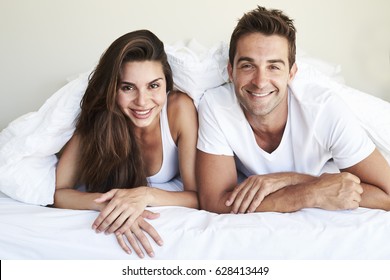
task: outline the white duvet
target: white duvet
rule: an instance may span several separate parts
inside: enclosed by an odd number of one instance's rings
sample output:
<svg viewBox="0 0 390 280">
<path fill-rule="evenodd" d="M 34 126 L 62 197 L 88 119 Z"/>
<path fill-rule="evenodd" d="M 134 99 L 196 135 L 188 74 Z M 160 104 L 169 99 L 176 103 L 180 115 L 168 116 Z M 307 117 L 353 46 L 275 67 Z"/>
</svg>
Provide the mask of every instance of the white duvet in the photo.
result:
<svg viewBox="0 0 390 280">
<path fill-rule="evenodd" d="M 50 97 L 38 111 L 21 116 L 0 133 L 0 259 L 127 259 L 136 258 L 123 253 L 114 237 L 96 234 L 90 227 L 98 212 L 57 209 L 39 206 L 52 204 L 55 185 L 55 170 L 57 159 L 55 155 L 70 138 L 74 130 L 74 123 L 79 111 L 79 103 L 87 85 L 89 73 L 85 73 L 70 82 Z M 158 207 L 150 210 L 162 213 L 159 219 L 151 221 L 166 242 L 162 247 L 155 246 L 156 258 L 161 259 L 390 259 L 390 213 L 385 211 L 361 208 L 351 211 L 328 211 L 316 209 L 306 209 L 293 213 L 259 213 L 240 215 L 219 215 L 199 210 L 177 207 Z M 343 84 L 337 68 L 308 56 L 299 56 L 297 62 L 299 70 L 295 81 L 292 86 L 297 90 L 309 82 L 328 86 L 337 94 L 341 96 L 386 158 L 390 163 L 390 104 L 378 98 L 351 88 Z M 175 86 L 189 94 L 197 105 L 204 91 L 227 82 L 226 64 L 227 60 L 227 47 L 223 43 L 208 50 L 192 40 L 188 45 L 181 43 L 166 47 L 173 71 Z"/>
<path fill-rule="evenodd" d="M 286 260 L 293 259 L 297 260 L 364 259 L 390 259 L 390 243 L 388 239 L 390 232 L 390 212 L 361 208 L 350 211 L 329 211 L 317 209 L 306 209 L 293 213 L 259 213 L 235 215 L 231 214 L 218 215 L 213 213 L 180 207 L 154 207 L 149 209 L 160 214 L 160 218 L 149 222 L 159 231 L 165 243 L 161 248 L 152 242 L 155 253 L 154 259 L 184 260 L 197 259 L 201 260 L 248 259 Z M 0 259 L 139 259 L 135 254 L 127 255 L 119 246 L 114 235 L 96 234 L 90 226 L 99 213 L 92 211 L 81 211 L 49 208 L 21 203 L 0 195 Z"/>
</svg>

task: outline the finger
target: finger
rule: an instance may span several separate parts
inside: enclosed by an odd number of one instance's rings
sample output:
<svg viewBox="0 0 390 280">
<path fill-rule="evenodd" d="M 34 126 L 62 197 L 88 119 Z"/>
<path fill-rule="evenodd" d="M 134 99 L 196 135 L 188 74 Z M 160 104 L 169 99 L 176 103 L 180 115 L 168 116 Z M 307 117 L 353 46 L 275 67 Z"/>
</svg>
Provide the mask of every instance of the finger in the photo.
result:
<svg viewBox="0 0 390 280">
<path fill-rule="evenodd" d="M 357 191 L 360 195 L 363 194 L 364 190 L 362 186 L 359 184 L 359 188 L 358 186 Z"/>
<path fill-rule="evenodd" d="M 231 193 L 229 197 L 225 203 L 226 206 L 231 206 L 235 200 L 237 195 L 240 191 L 242 189 L 243 185 L 245 182 L 244 180 L 244 182 L 236 186 Z"/>
<path fill-rule="evenodd" d="M 108 192 L 103 194 L 94 200 L 97 203 L 102 203 L 112 199 L 117 191 L 117 189 L 113 189 Z"/>
<path fill-rule="evenodd" d="M 100 227 L 102 223 L 110 214 L 115 208 L 115 206 L 109 203 L 99 214 L 98 216 L 93 223 L 92 226 L 93 229 L 98 232 L 101 232 L 101 228 Z"/>
<path fill-rule="evenodd" d="M 154 241 L 160 246 L 164 245 L 163 244 L 163 241 L 161 237 L 155 229 L 154 227 L 144 220 L 144 221 L 140 223 L 140 227 L 150 236 L 151 236 Z"/>
<path fill-rule="evenodd" d="M 240 213 L 245 213 L 247 212 L 250 205 L 252 203 L 255 196 L 258 190 L 259 189 L 255 186 L 252 186 L 246 193 L 242 201 L 238 211 Z"/>
<path fill-rule="evenodd" d="M 140 215 L 144 218 L 152 220 L 160 217 L 160 213 L 155 213 L 148 210 L 144 210 L 142 214 Z"/>
<path fill-rule="evenodd" d="M 358 184 L 362 183 L 361 182 L 360 178 L 355 175 L 351 173 L 346 172 L 346 175 L 348 179 Z"/>
<path fill-rule="evenodd" d="M 247 193 L 250 188 L 250 186 L 249 185 L 245 185 L 237 195 L 232 206 L 232 212 L 235 213 L 239 213 L 239 210 L 242 203 L 245 198 L 245 197 Z"/>
<path fill-rule="evenodd" d="M 362 198 L 361 199 L 361 195 L 360 194 L 355 192 L 352 198 L 352 200 L 357 202 L 360 203 Z"/>
<path fill-rule="evenodd" d="M 106 230 L 108 234 L 115 232 L 118 232 L 123 233 L 131 227 L 137 218 L 141 216 L 145 218 L 151 219 L 155 219 L 159 217 L 161 215 L 158 213 L 154 213 L 150 211 L 142 210 L 141 214 L 133 208 L 129 208 L 124 210 L 120 215 L 107 230 Z"/>
<path fill-rule="evenodd" d="M 154 252 L 150 243 L 143 231 L 139 228 L 133 231 L 133 232 L 139 242 L 146 252 L 150 257 L 154 257 Z M 140 249 L 138 250 L 142 252 Z M 136 250 L 134 247 L 133 248 Z"/>
<path fill-rule="evenodd" d="M 350 206 L 349 205 L 348 209 L 357 209 L 359 207 L 359 203 L 356 201 L 351 201 Z"/>
<path fill-rule="evenodd" d="M 121 247 L 127 254 L 131 254 L 132 252 L 131 250 L 127 245 L 124 239 L 123 234 L 117 233 L 116 236 L 116 238 L 118 242 Z"/>
<path fill-rule="evenodd" d="M 104 218 L 99 225 L 96 230 L 98 232 L 102 232 L 107 230 L 116 220 L 122 213 L 121 209 L 115 208 L 109 215 Z"/>
<path fill-rule="evenodd" d="M 258 191 L 249 206 L 247 211 L 248 213 L 252 213 L 255 212 L 258 207 L 264 199 L 264 193 L 260 191 Z"/>
<path fill-rule="evenodd" d="M 133 233 L 129 230 L 124 233 L 124 234 L 129 242 L 131 246 L 136 253 L 140 258 L 144 258 L 144 254 L 141 249 Z"/>
<path fill-rule="evenodd" d="M 140 216 L 136 217 L 134 214 L 124 220 L 121 219 L 120 221 L 121 221 L 120 223 L 116 221 L 114 223 L 108 230 L 109 230 L 109 233 L 114 232 L 111 230 L 115 230 L 113 231 L 123 233 L 127 230 L 132 226 L 135 221 L 135 219 L 139 217 Z M 120 218 L 116 219 L 119 220 L 119 219 Z"/>
<path fill-rule="evenodd" d="M 106 233 L 110 234 L 117 231 L 121 233 L 123 233 L 127 230 L 130 229 L 131 225 L 133 224 L 135 220 L 138 216 L 136 214 L 129 212 L 131 213 L 125 212 L 127 213 L 121 213 L 119 217 L 106 229 Z"/>
</svg>

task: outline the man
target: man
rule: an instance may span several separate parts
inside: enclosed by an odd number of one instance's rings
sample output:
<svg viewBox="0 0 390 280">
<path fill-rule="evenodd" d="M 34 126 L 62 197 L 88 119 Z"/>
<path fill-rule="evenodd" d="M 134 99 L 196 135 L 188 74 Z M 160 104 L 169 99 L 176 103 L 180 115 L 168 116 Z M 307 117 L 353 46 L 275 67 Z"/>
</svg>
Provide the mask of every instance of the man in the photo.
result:
<svg viewBox="0 0 390 280">
<path fill-rule="evenodd" d="M 390 169 L 389 165 L 340 99 L 325 88 L 309 84 L 305 86 L 303 92 L 295 92 L 290 86 L 298 69 L 295 63 L 295 28 L 292 20 L 280 11 L 259 7 L 241 17 L 231 37 L 228 70 L 231 83 L 206 92 L 199 106 L 199 117 L 200 121 L 197 158 L 197 175 L 201 208 L 215 213 L 241 213 L 261 211 L 290 212 L 309 207 L 314 207 L 331 210 L 346 209 L 354 209 L 360 206 L 390 210 Z M 238 184 L 238 174 L 244 174 L 246 179 Z"/>
</svg>

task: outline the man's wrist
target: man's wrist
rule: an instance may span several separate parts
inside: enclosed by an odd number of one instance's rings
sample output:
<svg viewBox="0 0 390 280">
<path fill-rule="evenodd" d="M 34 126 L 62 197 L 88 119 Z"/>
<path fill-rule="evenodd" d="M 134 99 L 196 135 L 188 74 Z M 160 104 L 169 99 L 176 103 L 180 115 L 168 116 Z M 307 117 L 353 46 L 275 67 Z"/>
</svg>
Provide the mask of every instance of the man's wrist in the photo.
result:
<svg viewBox="0 0 390 280">
<path fill-rule="evenodd" d="M 295 185 L 305 183 L 312 181 L 318 177 L 316 177 L 311 175 L 298 173 L 292 173 L 291 180 L 291 185 Z"/>
</svg>

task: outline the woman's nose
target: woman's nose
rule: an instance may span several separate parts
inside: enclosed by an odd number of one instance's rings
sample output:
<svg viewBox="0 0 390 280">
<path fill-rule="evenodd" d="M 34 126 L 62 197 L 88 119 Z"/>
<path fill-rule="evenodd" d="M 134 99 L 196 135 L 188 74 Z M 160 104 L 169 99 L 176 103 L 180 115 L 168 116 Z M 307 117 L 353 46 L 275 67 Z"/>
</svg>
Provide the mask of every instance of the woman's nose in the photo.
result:
<svg viewBox="0 0 390 280">
<path fill-rule="evenodd" d="M 137 94 L 137 96 L 135 100 L 136 105 L 141 106 L 147 105 L 146 104 L 146 93 L 140 90 L 139 90 Z"/>
</svg>

